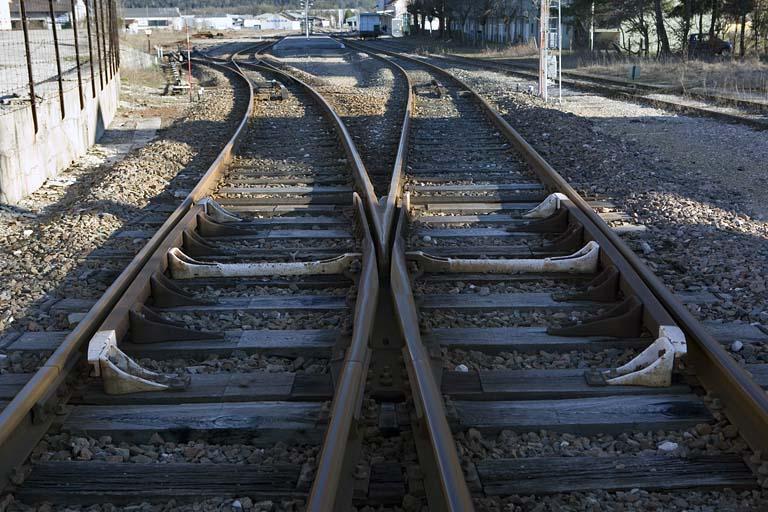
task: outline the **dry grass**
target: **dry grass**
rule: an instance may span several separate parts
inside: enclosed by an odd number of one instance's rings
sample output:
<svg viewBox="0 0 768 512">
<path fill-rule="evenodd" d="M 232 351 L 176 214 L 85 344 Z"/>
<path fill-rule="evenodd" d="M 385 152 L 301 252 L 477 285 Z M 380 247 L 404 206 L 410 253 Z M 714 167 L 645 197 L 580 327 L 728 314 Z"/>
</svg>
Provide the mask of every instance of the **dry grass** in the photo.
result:
<svg viewBox="0 0 768 512">
<path fill-rule="evenodd" d="M 639 82 L 663 85 L 691 92 L 736 96 L 763 102 L 768 101 L 768 62 L 754 57 L 742 60 L 727 58 L 709 61 L 703 60 L 687 60 L 677 57 L 664 60 L 648 59 L 619 55 L 566 53 L 563 58 L 564 69 L 599 76 L 622 79 L 627 79 L 630 65 L 640 65 Z M 451 54 L 492 59 L 519 59 L 521 63 L 534 64 L 538 51 L 535 43 L 515 45 L 486 44 L 475 46 L 456 40 L 444 40 L 422 35 L 408 38 L 417 43 L 417 53 Z"/>
<path fill-rule="evenodd" d="M 539 50 L 534 41 L 530 41 L 529 43 L 510 45 L 496 45 L 483 48 L 477 55 L 490 58 L 508 58 L 531 57 L 538 56 Z"/>
<path fill-rule="evenodd" d="M 186 44 L 186 34 L 179 32 L 154 30 L 149 38 L 153 47 L 158 45 L 163 46 L 170 46 L 178 43 Z M 137 34 L 125 34 L 121 39 L 121 43 L 141 51 L 147 52 L 147 36 L 142 33 Z"/>
<path fill-rule="evenodd" d="M 417 43 L 415 53 L 453 54 L 467 56 L 494 58 L 510 58 L 529 57 L 537 55 L 537 49 L 535 43 L 512 45 L 504 45 L 486 42 L 474 46 L 469 43 L 458 40 L 451 39 L 447 40 L 440 40 L 434 37 L 419 35 L 409 36 L 409 40 Z"/>
<path fill-rule="evenodd" d="M 703 91 L 712 93 L 717 92 L 754 96 L 758 99 L 768 100 L 768 63 L 762 62 L 756 58 L 742 60 L 728 59 L 714 61 L 671 59 L 665 61 L 651 60 L 633 61 L 591 62 L 582 62 L 576 69 L 590 74 L 610 77 L 627 78 L 628 67 L 633 64 L 639 64 L 641 73 L 638 81 L 681 87 L 685 90 Z"/>
<path fill-rule="evenodd" d="M 167 82 L 166 78 L 160 68 L 155 66 L 142 69 L 129 69 L 125 68 L 121 69 L 121 79 L 125 82 L 132 84 L 154 88 L 163 89 Z"/>
<path fill-rule="evenodd" d="M 252 37 L 257 37 L 262 34 L 240 31 L 205 31 L 190 30 L 190 39 L 193 44 L 203 42 L 213 42 L 231 38 L 242 37 L 245 35 Z M 186 46 L 186 32 L 181 31 L 161 30 L 153 30 L 150 39 L 152 46 L 158 46 L 171 47 L 179 45 Z M 136 49 L 143 51 L 147 51 L 147 36 L 142 32 L 135 34 L 126 34 L 121 37 L 121 42 Z M 222 33 L 223 37 L 214 39 L 203 37 L 200 34 L 212 34 Z"/>
</svg>

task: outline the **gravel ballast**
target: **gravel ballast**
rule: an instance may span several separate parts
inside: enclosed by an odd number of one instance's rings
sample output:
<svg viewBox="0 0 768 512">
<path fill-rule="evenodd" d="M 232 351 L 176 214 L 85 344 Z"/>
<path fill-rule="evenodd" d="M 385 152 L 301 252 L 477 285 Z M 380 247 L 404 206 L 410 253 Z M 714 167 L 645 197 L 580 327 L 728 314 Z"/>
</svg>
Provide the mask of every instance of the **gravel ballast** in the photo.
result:
<svg viewBox="0 0 768 512">
<path fill-rule="evenodd" d="M 709 290 L 721 299 L 717 304 L 692 308 L 700 319 L 750 322 L 768 325 L 768 284 L 764 270 L 768 265 L 768 213 L 759 192 L 768 173 L 768 149 L 763 132 L 710 120 L 675 115 L 656 109 L 584 94 L 568 94 L 562 107 L 551 103 L 545 107 L 538 98 L 515 91 L 509 84 L 517 80 L 497 73 L 467 68 L 449 67 L 496 105 L 513 127 L 519 131 L 551 165 L 579 190 L 609 198 L 647 229 L 642 237 L 629 239 L 629 243 L 670 287 L 677 291 Z M 738 151 L 733 150 L 734 141 L 738 141 Z"/>
<path fill-rule="evenodd" d="M 102 291 L 110 284 L 90 277 L 86 268 L 86 257 L 97 248 L 109 248 L 113 239 L 119 245 L 126 241 L 114 237 L 122 229 L 129 228 L 132 219 L 154 200 L 168 199 L 179 202 L 177 187 L 186 188 L 197 180 L 213 161 L 222 143 L 231 136 L 232 123 L 245 105 L 235 103 L 235 95 L 228 78 L 219 72 L 205 69 L 198 72 L 198 78 L 219 85 L 205 96 L 205 100 L 190 107 L 179 99 L 171 100 L 175 107 L 173 124 L 159 132 L 155 140 L 117 160 L 110 157 L 110 149 L 97 145 L 82 159 L 13 208 L 0 207 L 0 303 L 0 333 L 9 329 L 35 331 L 67 328 L 46 312 L 52 301 L 64 297 L 94 297 L 94 289 Z M 166 102 L 150 95 L 143 97 L 130 96 L 123 108 L 139 112 L 138 107 L 144 102 L 151 111 L 152 105 Z"/>
</svg>

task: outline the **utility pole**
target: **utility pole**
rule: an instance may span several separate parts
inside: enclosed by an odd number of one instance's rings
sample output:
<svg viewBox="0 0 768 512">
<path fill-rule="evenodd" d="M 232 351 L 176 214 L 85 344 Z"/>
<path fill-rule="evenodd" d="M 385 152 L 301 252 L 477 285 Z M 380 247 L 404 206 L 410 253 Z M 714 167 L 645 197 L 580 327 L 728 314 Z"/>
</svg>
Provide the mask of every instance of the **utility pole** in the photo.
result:
<svg viewBox="0 0 768 512">
<path fill-rule="evenodd" d="M 592 0 L 590 10 L 590 29 L 589 40 L 590 52 L 594 52 L 594 26 L 595 4 Z"/>
<path fill-rule="evenodd" d="M 557 0 L 558 12 L 558 25 L 557 29 L 558 41 L 558 95 L 559 103 L 562 104 L 562 56 L 563 52 L 562 35 L 562 14 L 561 10 L 562 6 L 562 0 Z"/>
<path fill-rule="evenodd" d="M 539 48 L 540 52 L 539 67 L 539 96 L 546 102 L 548 98 L 547 83 L 547 65 L 548 49 L 549 21 L 550 4 L 549 0 L 541 0 L 539 38 Z"/>
<path fill-rule="evenodd" d="M 310 0 L 304 0 L 304 14 L 305 30 L 307 40 L 310 36 L 309 27 L 309 12 Z"/>
<path fill-rule="evenodd" d="M 193 100 L 192 75 L 191 49 L 189 29 L 189 20 L 187 17 L 185 20 L 187 51 L 188 77 L 189 93 L 189 97 L 191 103 Z"/>
</svg>

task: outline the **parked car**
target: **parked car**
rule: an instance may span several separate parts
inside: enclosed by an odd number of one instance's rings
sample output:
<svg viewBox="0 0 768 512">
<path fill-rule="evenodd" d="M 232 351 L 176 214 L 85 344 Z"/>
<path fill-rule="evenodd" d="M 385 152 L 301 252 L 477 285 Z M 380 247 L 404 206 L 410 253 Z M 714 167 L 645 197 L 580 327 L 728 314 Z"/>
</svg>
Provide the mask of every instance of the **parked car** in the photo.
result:
<svg viewBox="0 0 768 512">
<path fill-rule="evenodd" d="M 716 37 L 712 37 L 708 34 L 691 34 L 689 40 L 689 57 L 695 57 L 711 55 L 729 55 L 733 52 L 733 47 L 731 43 Z"/>
</svg>

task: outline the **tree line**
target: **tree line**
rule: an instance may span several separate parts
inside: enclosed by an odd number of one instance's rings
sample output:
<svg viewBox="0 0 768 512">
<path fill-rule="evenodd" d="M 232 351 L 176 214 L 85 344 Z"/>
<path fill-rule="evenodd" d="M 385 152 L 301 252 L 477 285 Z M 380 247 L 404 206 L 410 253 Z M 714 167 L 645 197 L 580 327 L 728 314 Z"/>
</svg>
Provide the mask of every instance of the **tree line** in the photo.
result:
<svg viewBox="0 0 768 512">
<path fill-rule="evenodd" d="M 768 0 L 570 0 L 564 0 L 563 11 L 573 28 L 574 44 L 587 48 L 591 26 L 602 28 L 620 28 L 624 35 L 639 38 L 638 52 L 647 56 L 653 52 L 660 57 L 670 55 L 675 51 L 687 52 L 691 35 L 700 34 L 711 41 L 717 38 L 734 40 L 739 55 L 743 56 L 749 51 L 768 53 Z M 468 19 L 478 20 L 481 26 L 489 19 L 501 19 L 508 24 L 528 10 L 532 18 L 538 18 L 539 0 L 409 0 L 408 8 L 415 21 L 416 29 L 423 28 L 429 19 L 440 19 L 438 37 L 462 36 L 450 32 L 453 25 L 463 26 Z M 634 48 L 623 39 L 617 49 L 633 52 Z M 656 40 L 656 48 L 651 48 L 651 39 Z"/>
</svg>

